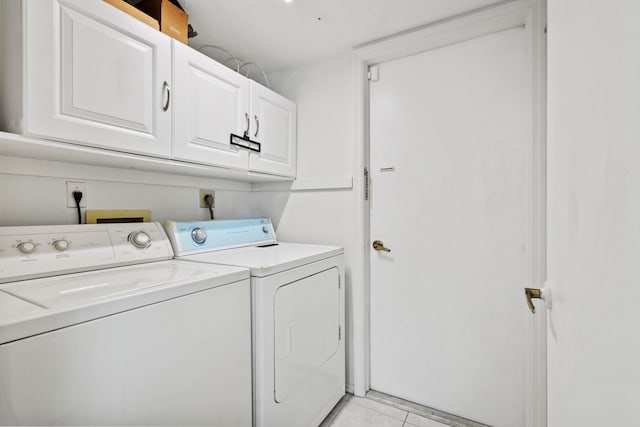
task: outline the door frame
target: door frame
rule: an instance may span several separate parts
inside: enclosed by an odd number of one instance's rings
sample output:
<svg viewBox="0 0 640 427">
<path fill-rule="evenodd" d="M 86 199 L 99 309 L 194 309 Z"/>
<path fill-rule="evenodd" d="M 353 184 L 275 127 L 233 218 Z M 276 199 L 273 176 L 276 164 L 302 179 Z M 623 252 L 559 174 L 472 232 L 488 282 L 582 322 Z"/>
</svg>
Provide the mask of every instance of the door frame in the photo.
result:
<svg viewBox="0 0 640 427">
<path fill-rule="evenodd" d="M 352 62 L 357 131 L 354 158 L 354 192 L 358 222 L 355 237 L 359 243 L 352 267 L 352 332 L 353 390 L 356 396 L 364 396 L 370 388 L 370 274 L 369 252 L 370 232 L 370 207 L 368 199 L 368 178 L 365 173 L 369 168 L 369 67 L 385 62 L 505 30 L 521 27 L 527 28 L 526 39 L 531 51 L 529 68 L 533 117 L 530 122 L 533 138 L 531 160 L 527 166 L 529 179 L 528 186 L 532 190 L 527 199 L 527 210 L 531 215 L 527 220 L 529 227 L 527 231 L 532 255 L 528 270 L 529 283 L 521 285 L 542 288 L 546 278 L 546 0 L 508 0 L 354 48 Z M 528 312 L 523 295 L 523 315 L 529 316 L 526 329 L 525 418 L 527 427 L 546 427 L 546 311 L 540 310 L 534 317 Z"/>
</svg>

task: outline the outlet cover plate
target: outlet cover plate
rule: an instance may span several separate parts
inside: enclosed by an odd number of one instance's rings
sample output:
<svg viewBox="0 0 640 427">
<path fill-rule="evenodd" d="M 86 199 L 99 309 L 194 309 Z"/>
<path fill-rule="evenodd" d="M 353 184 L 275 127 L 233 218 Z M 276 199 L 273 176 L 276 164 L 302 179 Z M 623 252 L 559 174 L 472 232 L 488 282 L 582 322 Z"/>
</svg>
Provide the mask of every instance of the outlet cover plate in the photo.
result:
<svg viewBox="0 0 640 427">
<path fill-rule="evenodd" d="M 204 200 L 204 197 L 209 194 L 213 197 L 212 209 L 213 208 L 215 208 L 215 190 L 210 190 L 200 189 L 199 193 L 200 207 L 203 208 L 208 208 Z"/>
<path fill-rule="evenodd" d="M 74 181 L 66 181 L 67 206 L 69 208 L 76 208 L 76 203 L 73 194 L 74 191 L 78 191 L 82 192 L 83 196 L 80 202 L 80 207 L 86 208 L 87 193 L 86 188 L 86 182 Z"/>
</svg>

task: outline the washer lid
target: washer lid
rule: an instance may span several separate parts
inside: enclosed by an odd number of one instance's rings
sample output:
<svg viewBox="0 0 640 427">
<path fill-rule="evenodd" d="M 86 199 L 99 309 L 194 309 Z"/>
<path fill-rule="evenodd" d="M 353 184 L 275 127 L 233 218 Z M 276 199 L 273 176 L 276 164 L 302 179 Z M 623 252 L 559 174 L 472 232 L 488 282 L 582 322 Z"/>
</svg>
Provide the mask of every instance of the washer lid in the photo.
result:
<svg viewBox="0 0 640 427">
<path fill-rule="evenodd" d="M 344 253 L 343 247 L 290 243 L 280 243 L 275 245 L 245 247 L 205 253 L 189 256 L 181 259 L 201 262 L 231 265 L 249 268 L 253 277 L 264 277 Z"/>
<path fill-rule="evenodd" d="M 167 261 L 58 276 L 54 277 L 22 281 L 0 286 L 0 308 L 7 308 L 0 310 L 0 343 L 22 338 L 136 308 L 249 278 L 249 271 L 245 269 L 219 265 L 198 264 L 171 260 Z"/>
</svg>

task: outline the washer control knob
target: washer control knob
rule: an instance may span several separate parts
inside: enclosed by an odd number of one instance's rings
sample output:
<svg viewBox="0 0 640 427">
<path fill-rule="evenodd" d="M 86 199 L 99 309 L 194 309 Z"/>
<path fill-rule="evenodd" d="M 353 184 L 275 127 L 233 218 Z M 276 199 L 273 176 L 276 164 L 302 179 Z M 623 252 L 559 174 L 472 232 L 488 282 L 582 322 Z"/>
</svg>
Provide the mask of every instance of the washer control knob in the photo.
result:
<svg viewBox="0 0 640 427">
<path fill-rule="evenodd" d="M 67 250 L 69 246 L 69 242 L 63 239 L 59 240 L 57 240 L 52 243 L 53 246 L 56 250 L 61 252 Z"/>
<path fill-rule="evenodd" d="M 34 252 L 36 248 L 36 244 L 30 241 L 26 241 L 28 242 L 22 242 L 16 246 L 21 253 L 26 254 L 30 254 Z"/>
<path fill-rule="evenodd" d="M 137 248 L 142 249 L 148 248 L 151 244 L 151 238 L 146 232 L 142 231 L 136 231 L 129 234 L 128 240 L 133 246 Z"/>
<path fill-rule="evenodd" d="M 202 244 L 205 242 L 207 238 L 207 234 L 205 230 L 201 228 L 196 228 L 192 230 L 191 235 L 193 241 L 198 244 Z"/>
</svg>

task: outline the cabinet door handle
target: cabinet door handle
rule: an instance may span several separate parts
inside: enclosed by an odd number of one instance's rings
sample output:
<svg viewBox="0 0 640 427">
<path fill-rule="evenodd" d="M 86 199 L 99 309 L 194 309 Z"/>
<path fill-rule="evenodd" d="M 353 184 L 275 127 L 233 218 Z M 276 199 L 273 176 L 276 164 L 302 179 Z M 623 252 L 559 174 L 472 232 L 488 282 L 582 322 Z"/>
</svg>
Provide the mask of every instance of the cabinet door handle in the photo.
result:
<svg viewBox="0 0 640 427">
<path fill-rule="evenodd" d="M 257 115 L 254 115 L 254 117 L 256 124 L 256 131 L 254 135 L 254 137 L 258 138 L 258 134 L 260 125 L 259 120 Z"/>
<path fill-rule="evenodd" d="M 164 104 L 162 108 L 162 110 L 166 112 L 169 108 L 171 95 L 171 90 L 170 86 L 168 82 L 164 81 L 163 84 L 163 97 L 166 99 Z"/>
<path fill-rule="evenodd" d="M 246 125 L 246 129 L 244 132 L 244 137 L 247 138 L 249 137 L 250 123 L 250 118 L 248 113 L 245 113 Z"/>
</svg>

